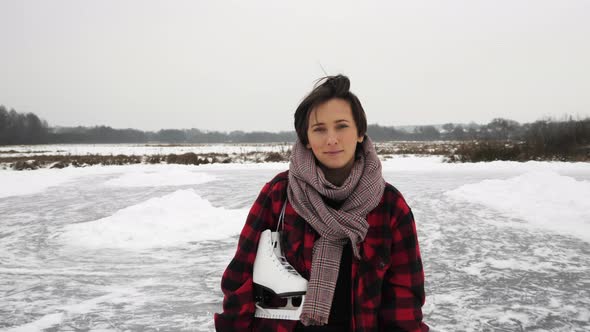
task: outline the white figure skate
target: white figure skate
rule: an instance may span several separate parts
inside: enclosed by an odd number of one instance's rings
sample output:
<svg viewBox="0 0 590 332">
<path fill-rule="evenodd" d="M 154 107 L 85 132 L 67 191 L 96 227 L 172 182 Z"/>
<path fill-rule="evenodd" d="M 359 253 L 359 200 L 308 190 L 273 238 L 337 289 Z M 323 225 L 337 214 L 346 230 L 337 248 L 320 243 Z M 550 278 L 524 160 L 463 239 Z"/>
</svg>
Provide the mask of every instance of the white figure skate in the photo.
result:
<svg viewBox="0 0 590 332">
<path fill-rule="evenodd" d="M 253 268 L 253 279 L 256 298 L 256 302 L 255 317 L 272 319 L 299 320 L 303 305 L 304 298 L 307 288 L 307 280 L 300 275 L 288 262 L 282 253 L 280 242 L 280 232 L 271 232 L 271 230 L 266 230 L 261 233 L 256 256 Z M 265 291 L 267 295 L 274 295 L 283 298 L 287 298 L 288 302 L 286 306 L 281 308 L 270 307 L 264 303 L 269 297 L 265 295 Z M 293 299 L 301 299 L 298 306 L 294 306 Z M 284 206 L 280 217 L 279 226 L 282 222 L 282 218 L 284 213 Z"/>
</svg>

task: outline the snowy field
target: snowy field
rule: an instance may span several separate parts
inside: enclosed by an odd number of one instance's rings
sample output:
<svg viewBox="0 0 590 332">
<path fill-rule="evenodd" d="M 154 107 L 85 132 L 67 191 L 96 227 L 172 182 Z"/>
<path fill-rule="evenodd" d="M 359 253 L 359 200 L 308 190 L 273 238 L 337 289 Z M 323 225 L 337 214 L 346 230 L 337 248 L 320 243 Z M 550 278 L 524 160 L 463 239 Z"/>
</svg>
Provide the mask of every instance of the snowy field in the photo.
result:
<svg viewBox="0 0 590 332">
<path fill-rule="evenodd" d="M 221 164 L 194 166 L 168 165 L 141 165 L 12 171 L 0 170 L 0 331 L 214 331 L 212 317 L 221 307 L 220 277 L 235 250 L 237 238 L 248 210 L 264 183 L 289 166 L 284 163 L 268 164 Z M 383 163 L 385 178 L 404 194 L 416 217 L 426 275 L 427 302 L 424 308 L 425 322 L 440 331 L 590 331 L 590 163 L 530 162 L 526 163 L 504 162 L 469 164 L 444 164 L 439 157 L 391 158 Z"/>
<path fill-rule="evenodd" d="M 181 154 L 191 152 L 198 154 L 216 153 L 239 154 L 254 152 L 281 152 L 290 149 L 292 144 L 262 144 L 197 144 L 177 145 L 155 144 L 67 144 L 45 145 L 16 145 L 0 147 L 0 156 L 8 157 L 42 155 L 117 155 L 121 154 L 126 155 L 154 155 Z"/>
<path fill-rule="evenodd" d="M 43 145 L 22 145 L 0 146 L 0 157 L 13 157 L 36 156 L 59 155 L 136 155 L 160 155 L 192 153 L 199 154 L 217 153 L 224 154 L 240 154 L 274 152 L 284 152 L 290 150 L 292 143 L 227 144 L 221 143 L 213 144 L 65 144 Z M 377 149 L 384 149 L 388 151 L 396 151 L 400 148 L 409 146 L 415 149 L 421 149 L 425 151 L 433 152 L 433 146 L 451 146 L 458 143 L 454 141 L 435 141 L 425 142 L 403 141 L 396 141 L 394 142 L 375 142 Z"/>
</svg>

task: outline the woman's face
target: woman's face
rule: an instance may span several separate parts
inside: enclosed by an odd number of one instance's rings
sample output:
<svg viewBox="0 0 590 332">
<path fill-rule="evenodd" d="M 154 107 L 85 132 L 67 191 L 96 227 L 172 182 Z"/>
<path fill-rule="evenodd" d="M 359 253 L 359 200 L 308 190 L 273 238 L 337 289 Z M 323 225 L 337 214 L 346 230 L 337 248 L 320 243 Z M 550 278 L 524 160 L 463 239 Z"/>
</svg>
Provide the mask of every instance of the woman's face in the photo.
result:
<svg viewBox="0 0 590 332">
<path fill-rule="evenodd" d="M 337 98 L 333 98 L 318 106 L 310 112 L 307 133 L 308 141 L 307 148 L 312 150 L 314 155 L 321 164 L 327 168 L 332 169 L 341 169 L 350 166 L 354 161 L 355 153 L 357 142 L 362 142 L 364 137 L 358 137 L 357 127 L 353 117 L 351 108 L 349 103 L 345 100 Z"/>
</svg>

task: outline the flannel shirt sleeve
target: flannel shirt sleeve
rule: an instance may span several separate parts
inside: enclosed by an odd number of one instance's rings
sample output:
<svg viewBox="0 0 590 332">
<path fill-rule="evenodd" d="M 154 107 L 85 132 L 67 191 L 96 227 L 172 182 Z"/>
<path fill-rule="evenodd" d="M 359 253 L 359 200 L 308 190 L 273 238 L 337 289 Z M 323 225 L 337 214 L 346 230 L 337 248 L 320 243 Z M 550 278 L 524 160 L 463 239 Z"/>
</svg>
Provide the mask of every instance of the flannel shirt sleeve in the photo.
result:
<svg viewBox="0 0 590 332">
<path fill-rule="evenodd" d="M 245 225 L 240 234 L 236 253 L 223 274 L 221 281 L 221 288 L 224 295 L 223 304 L 223 312 L 214 315 L 215 327 L 216 331 L 250 331 L 255 309 L 253 289 L 253 266 L 256 255 L 259 238 L 261 233 L 267 226 L 272 219 L 271 199 L 270 194 L 272 184 L 266 183 L 249 212 Z"/>
<path fill-rule="evenodd" d="M 394 218 L 392 238 L 391 264 L 385 274 L 382 292 L 382 305 L 379 313 L 380 323 L 380 331 L 399 331 L 424 332 L 429 331 L 429 327 L 422 322 L 422 307 L 425 301 L 424 280 L 424 274 L 413 213 L 402 198 L 397 203 L 399 209 Z"/>
</svg>

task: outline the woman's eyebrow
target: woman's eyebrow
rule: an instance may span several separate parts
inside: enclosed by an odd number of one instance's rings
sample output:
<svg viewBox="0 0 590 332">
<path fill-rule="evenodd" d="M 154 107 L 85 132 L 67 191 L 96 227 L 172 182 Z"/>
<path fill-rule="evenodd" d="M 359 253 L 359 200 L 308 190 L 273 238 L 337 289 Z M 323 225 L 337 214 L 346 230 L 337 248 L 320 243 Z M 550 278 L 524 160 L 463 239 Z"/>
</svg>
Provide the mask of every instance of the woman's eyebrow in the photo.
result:
<svg viewBox="0 0 590 332">
<path fill-rule="evenodd" d="M 334 123 L 348 122 L 346 123 L 350 122 L 349 121 L 345 119 L 338 119 L 340 120 L 335 120 Z M 321 122 L 317 122 L 319 123 L 312 124 L 311 127 L 319 126 L 321 125 L 325 125 L 325 123 Z"/>
</svg>

